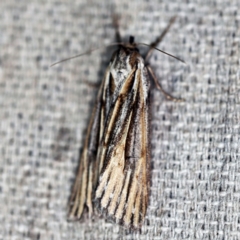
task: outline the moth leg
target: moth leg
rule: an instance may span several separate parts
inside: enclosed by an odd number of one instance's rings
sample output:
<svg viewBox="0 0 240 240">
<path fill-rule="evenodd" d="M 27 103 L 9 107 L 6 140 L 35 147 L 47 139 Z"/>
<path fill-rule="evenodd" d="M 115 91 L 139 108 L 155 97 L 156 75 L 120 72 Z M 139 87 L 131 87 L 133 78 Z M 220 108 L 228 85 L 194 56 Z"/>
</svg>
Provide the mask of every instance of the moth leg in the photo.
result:
<svg viewBox="0 0 240 240">
<path fill-rule="evenodd" d="M 89 81 L 85 79 L 83 79 L 82 82 L 89 86 L 91 88 L 99 89 L 101 84 L 101 82 L 94 83 Z"/>
<path fill-rule="evenodd" d="M 121 41 L 122 43 L 122 40 L 119 29 L 119 21 L 120 17 L 116 14 L 113 14 L 112 17 L 113 25 L 115 29 L 115 35 L 116 41 L 120 43 Z"/>
<path fill-rule="evenodd" d="M 151 56 L 154 49 L 162 40 L 166 34 L 169 30 L 172 24 L 175 22 L 176 16 L 175 16 L 171 18 L 167 26 L 162 33 L 155 41 L 156 42 L 151 43 L 150 46 L 151 46 L 148 51 L 146 55 L 145 61 L 147 62 Z"/>
<path fill-rule="evenodd" d="M 153 72 L 152 68 L 150 66 L 146 66 L 150 74 L 154 81 L 156 86 L 164 95 L 167 99 L 173 101 L 177 102 L 181 102 L 185 100 L 181 98 L 176 98 L 172 96 L 164 90 L 158 81 L 154 73 Z"/>
</svg>

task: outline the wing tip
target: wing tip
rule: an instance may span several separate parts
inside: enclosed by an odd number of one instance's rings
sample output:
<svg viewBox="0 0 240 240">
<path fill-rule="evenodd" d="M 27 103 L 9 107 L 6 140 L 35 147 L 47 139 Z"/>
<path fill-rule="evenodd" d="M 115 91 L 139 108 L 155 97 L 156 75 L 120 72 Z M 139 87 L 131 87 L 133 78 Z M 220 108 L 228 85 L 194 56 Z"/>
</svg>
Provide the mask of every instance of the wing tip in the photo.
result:
<svg viewBox="0 0 240 240">
<path fill-rule="evenodd" d="M 133 212 L 130 219 L 126 219 L 126 214 L 122 214 L 122 215 L 119 219 L 116 215 L 116 210 L 115 213 L 109 213 L 108 206 L 106 207 L 101 207 L 101 201 L 99 198 L 96 202 L 95 200 L 95 206 L 99 215 L 108 221 L 112 223 L 115 223 L 122 227 L 124 230 L 128 230 L 132 232 L 139 231 L 140 231 L 145 219 L 145 214 L 141 213 L 140 212 L 138 216 L 139 222 L 138 220 L 135 224 L 134 222 L 134 219 L 136 215 Z"/>
</svg>

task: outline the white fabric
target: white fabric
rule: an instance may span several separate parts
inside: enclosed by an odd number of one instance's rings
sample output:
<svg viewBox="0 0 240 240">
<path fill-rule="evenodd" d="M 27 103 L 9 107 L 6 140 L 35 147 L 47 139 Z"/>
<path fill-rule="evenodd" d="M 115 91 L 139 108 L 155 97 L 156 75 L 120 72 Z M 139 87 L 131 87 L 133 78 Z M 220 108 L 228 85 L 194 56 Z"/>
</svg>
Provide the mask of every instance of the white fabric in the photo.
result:
<svg viewBox="0 0 240 240">
<path fill-rule="evenodd" d="M 239 147 L 240 143 L 240 102 L 239 67 L 240 31 L 239 0 L 195 1 L 125 1 L 52 1 L 18 1 L 10 0 L 0 2 L 0 109 L 0 207 L 0 239 L 194 239 L 240 239 L 240 183 Z M 156 51 L 150 61 L 155 73 L 165 90 L 175 96 L 186 98 L 184 103 L 177 103 L 166 100 L 160 92 L 153 88 L 152 95 L 151 144 L 152 181 L 150 201 L 146 218 L 140 233 L 127 233 L 117 225 L 108 222 L 103 219 L 85 220 L 81 222 L 67 222 L 66 216 L 68 199 L 78 164 L 79 149 L 83 147 L 83 142 L 96 95 L 97 89 L 96 85 L 100 82 L 112 53 L 112 49 L 103 49 L 53 67 L 48 67 L 55 61 L 113 42 L 115 34 L 111 18 L 112 12 L 120 15 L 120 31 L 126 41 L 131 33 L 137 42 L 151 43 L 162 31 L 172 16 L 177 15 L 177 20 L 164 39 L 159 48 L 184 59 L 188 64 L 183 64 Z M 146 52 L 146 48 L 141 48 L 142 53 Z"/>
</svg>

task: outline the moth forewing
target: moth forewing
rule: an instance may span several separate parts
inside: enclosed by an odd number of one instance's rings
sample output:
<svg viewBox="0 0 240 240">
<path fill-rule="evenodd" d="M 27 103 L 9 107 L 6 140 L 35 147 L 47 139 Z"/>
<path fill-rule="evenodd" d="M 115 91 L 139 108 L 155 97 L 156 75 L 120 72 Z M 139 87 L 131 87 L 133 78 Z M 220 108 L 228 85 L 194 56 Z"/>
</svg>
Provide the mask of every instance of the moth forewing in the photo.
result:
<svg viewBox="0 0 240 240">
<path fill-rule="evenodd" d="M 98 202 L 98 207 L 108 215 L 117 221 L 128 227 L 138 228 L 142 222 L 146 213 L 148 203 L 149 183 L 148 173 L 149 169 L 148 142 L 148 113 L 149 103 L 148 99 L 150 84 L 144 65 L 144 61 L 137 51 L 132 50 L 122 61 L 121 68 L 114 68 L 113 73 L 120 72 L 115 77 L 115 83 L 117 83 L 117 95 L 116 100 L 112 102 L 106 121 L 103 138 L 100 147 L 102 150 L 100 156 L 103 162 L 103 168 L 99 177 L 99 181 L 96 191 L 96 199 Z M 122 74 L 122 66 L 126 66 L 123 73 L 127 73 L 125 79 L 121 80 Z M 122 55 L 125 56 L 126 52 L 123 50 L 119 52 L 120 60 Z"/>
<path fill-rule="evenodd" d="M 104 118 L 102 115 L 102 110 L 103 100 L 102 102 L 103 94 L 103 90 L 106 83 L 106 76 L 102 82 L 101 86 L 98 93 L 97 99 L 94 110 L 92 114 L 90 122 L 88 126 L 87 135 L 85 141 L 83 151 L 80 160 L 77 174 L 70 199 L 69 204 L 69 214 L 68 212 L 69 219 L 80 219 L 86 206 L 88 209 L 89 216 L 91 216 L 93 212 L 93 206 L 92 202 L 94 193 L 98 179 L 99 173 L 99 164 L 98 160 L 97 155 L 98 146 L 100 141 L 100 136 L 102 136 L 102 130 L 104 123 Z M 107 70 L 106 73 L 107 76 Z"/>
</svg>

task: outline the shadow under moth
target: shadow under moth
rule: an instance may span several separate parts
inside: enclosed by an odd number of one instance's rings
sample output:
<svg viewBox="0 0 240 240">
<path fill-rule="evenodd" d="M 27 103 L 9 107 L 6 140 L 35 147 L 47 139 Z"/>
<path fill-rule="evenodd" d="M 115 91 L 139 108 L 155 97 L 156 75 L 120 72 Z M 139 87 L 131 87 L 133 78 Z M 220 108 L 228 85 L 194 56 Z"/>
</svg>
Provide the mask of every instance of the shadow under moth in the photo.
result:
<svg viewBox="0 0 240 240">
<path fill-rule="evenodd" d="M 148 205 L 150 185 L 150 149 L 149 132 L 150 100 L 149 96 L 150 86 L 150 77 L 154 80 L 157 88 L 162 91 L 166 98 L 176 101 L 182 101 L 171 96 L 162 89 L 148 63 L 150 57 L 154 48 L 183 62 L 182 60 L 158 49 L 156 47 L 161 41 L 174 21 L 175 17 L 170 20 L 167 27 L 156 41 L 149 46 L 149 50 L 145 58 L 141 56 L 137 47 L 139 45 L 147 45 L 142 43 L 135 43 L 133 37 L 130 37 L 129 43 L 122 43 L 116 23 L 116 32 L 118 49 L 114 52 L 107 68 L 97 96 L 96 104 L 89 124 L 82 154 L 80 160 L 78 171 L 72 191 L 69 204 L 69 219 L 80 219 L 83 215 L 83 213 L 86 209 L 91 217 L 96 208 L 102 214 L 129 229 L 139 229 L 145 217 Z"/>
</svg>

